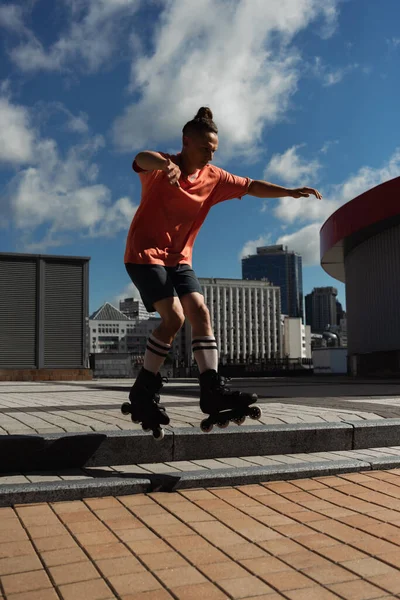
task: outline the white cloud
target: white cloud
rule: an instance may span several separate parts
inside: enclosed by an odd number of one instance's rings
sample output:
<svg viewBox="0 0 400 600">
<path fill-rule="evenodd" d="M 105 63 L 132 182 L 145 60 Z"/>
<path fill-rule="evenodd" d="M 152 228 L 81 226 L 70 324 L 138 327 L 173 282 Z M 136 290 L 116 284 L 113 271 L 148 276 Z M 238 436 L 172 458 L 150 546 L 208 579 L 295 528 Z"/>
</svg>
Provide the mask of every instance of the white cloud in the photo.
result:
<svg viewBox="0 0 400 600">
<path fill-rule="evenodd" d="M 313 65 L 311 70 L 314 75 L 315 76 L 322 81 L 323 86 L 326 87 L 337 84 L 342 81 L 345 76 L 361 66 L 357 63 L 353 63 L 343 66 L 344 67 L 333 68 L 323 63 L 321 57 L 315 57 L 314 65 Z"/>
<path fill-rule="evenodd" d="M 56 142 L 50 139 L 44 139 L 37 143 L 35 150 L 37 160 L 35 164 L 21 171 L 14 177 L 9 186 L 9 196 L 15 224 L 18 228 L 33 230 L 43 225 L 47 226 L 53 234 L 57 232 L 72 232 L 77 230 L 88 236 L 114 236 L 119 230 L 127 229 L 136 209 L 128 198 L 121 198 L 113 204 L 109 188 L 99 183 L 93 183 L 97 178 L 97 170 L 93 168 L 92 157 L 105 144 L 102 136 L 95 136 L 83 144 L 72 146 L 65 157 L 60 156 Z"/>
<path fill-rule="evenodd" d="M 5 4 L 0 7 L 0 26 L 8 30 L 15 32 L 20 32 L 24 31 L 23 12 L 21 6 L 14 4 Z"/>
<path fill-rule="evenodd" d="M 120 231 L 127 230 L 136 208 L 128 197 L 122 197 L 113 202 L 110 188 L 98 182 L 99 169 L 94 161 L 94 155 L 104 147 L 104 139 L 101 135 L 89 137 L 79 144 L 71 146 L 63 156 L 54 139 L 40 138 L 31 125 L 31 117 L 26 107 L 14 105 L 6 98 L 0 98 L 0 160 L 21 168 L 11 179 L 1 200 L 1 224 L 13 223 L 21 232 L 21 237 L 25 250 L 43 250 L 48 247 L 56 247 L 70 240 L 75 235 L 111 237 Z M 45 226 L 46 232 L 42 239 L 37 239 L 37 229 Z M 70 120 L 71 113 L 65 108 L 66 117 Z"/>
<path fill-rule="evenodd" d="M 141 299 L 139 291 L 133 283 L 129 283 L 124 289 L 110 300 L 110 303 L 119 309 L 119 305 L 120 301 L 124 300 L 124 299 L 133 297 L 133 298 L 138 300 Z"/>
<path fill-rule="evenodd" d="M 94 72 L 111 57 L 120 43 L 123 32 L 129 23 L 129 19 L 136 12 L 140 0 L 80 0 L 76 2 L 64 1 L 71 12 L 67 20 L 68 24 L 67 29 L 53 45 L 46 49 L 31 31 L 27 33 L 25 41 L 11 50 L 10 55 L 15 64 L 24 72 L 42 70 L 49 71 L 65 69 L 71 64 Z"/>
<path fill-rule="evenodd" d="M 287 224 L 292 225 L 296 222 L 306 224 L 299 229 L 278 237 L 275 242 L 271 242 L 271 236 L 261 236 L 256 240 L 247 242 L 240 253 L 240 258 L 248 254 L 254 253 L 258 245 L 275 243 L 287 245 L 290 250 L 294 250 L 302 254 L 304 265 L 315 265 L 320 263 L 320 246 L 319 231 L 325 221 L 341 206 L 368 190 L 382 183 L 400 176 L 400 146 L 394 152 L 385 165 L 378 167 L 363 166 L 357 172 L 352 174 L 344 181 L 338 184 L 328 186 L 326 197 L 321 200 L 317 200 L 313 197 L 296 199 L 290 198 L 281 198 L 274 212 L 275 217 L 283 222 L 282 228 L 286 228 Z"/>
<path fill-rule="evenodd" d="M 400 47 L 400 38 L 396 37 L 392 37 L 392 38 L 386 40 L 386 41 L 390 48 L 396 49 L 399 45 Z"/>
<path fill-rule="evenodd" d="M 322 154 L 327 154 L 328 150 L 334 145 L 337 145 L 339 142 L 339 140 L 329 140 L 325 142 L 321 148 L 320 151 Z"/>
<path fill-rule="evenodd" d="M 239 260 L 245 257 L 256 253 L 257 246 L 259 247 L 271 244 L 271 234 L 266 234 L 268 235 L 263 235 L 259 236 L 256 240 L 250 240 L 246 242 L 239 254 Z"/>
<path fill-rule="evenodd" d="M 314 265 L 319 263 L 319 256 L 320 246 L 319 233 L 321 225 L 320 223 L 313 223 L 293 233 L 284 235 L 278 238 L 276 242 L 278 244 L 282 244 L 290 250 L 298 252 L 302 257 L 303 261 L 303 265 L 308 266 Z"/>
<path fill-rule="evenodd" d="M 305 160 L 298 154 L 297 150 L 305 145 L 304 144 L 292 146 L 282 154 L 274 154 L 264 171 L 264 178 L 276 177 L 286 184 L 291 184 L 295 183 L 299 187 L 303 185 L 302 180 L 306 178 L 316 181 L 318 177 L 318 173 L 322 166 L 317 159 L 310 161 Z"/>
<path fill-rule="evenodd" d="M 325 19 L 332 30 L 336 17 L 337 0 L 326 0 L 323 4 L 318 0 L 254 0 L 237 0 L 228 3 L 222 0 L 168 0 L 160 18 L 160 26 L 155 28 L 154 51 L 143 56 L 135 57 L 132 64 L 130 91 L 141 98 L 128 106 L 114 124 L 113 131 L 115 144 L 121 149 L 130 151 L 155 142 L 159 143 L 179 136 L 183 125 L 193 116 L 201 105 L 210 105 L 220 130 L 224 153 L 233 152 L 239 147 L 245 152 L 259 141 L 263 128 L 280 120 L 287 109 L 300 77 L 300 53 L 290 43 L 296 34 L 318 19 Z"/>
<path fill-rule="evenodd" d="M 35 139 L 35 133 L 31 125 L 29 113 L 25 107 L 13 104 L 5 97 L 0 97 L 0 162 L 16 165 L 26 163 L 33 158 L 33 151 Z"/>
</svg>

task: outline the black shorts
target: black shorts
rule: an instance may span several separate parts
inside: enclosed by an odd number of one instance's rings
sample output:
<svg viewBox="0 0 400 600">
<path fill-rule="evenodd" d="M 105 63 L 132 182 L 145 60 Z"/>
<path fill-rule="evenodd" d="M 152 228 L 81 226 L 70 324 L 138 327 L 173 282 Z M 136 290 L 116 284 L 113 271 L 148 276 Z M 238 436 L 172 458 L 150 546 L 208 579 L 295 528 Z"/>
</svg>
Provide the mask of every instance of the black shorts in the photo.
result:
<svg viewBox="0 0 400 600">
<path fill-rule="evenodd" d="M 196 292 L 203 294 L 201 286 L 191 266 L 186 264 L 180 264 L 174 267 L 166 267 L 162 265 L 154 264 L 140 264 L 126 263 L 125 267 L 132 281 L 139 291 L 142 300 L 148 312 L 155 312 L 154 303 L 163 299 L 175 296 L 181 297 L 189 293 Z"/>
</svg>

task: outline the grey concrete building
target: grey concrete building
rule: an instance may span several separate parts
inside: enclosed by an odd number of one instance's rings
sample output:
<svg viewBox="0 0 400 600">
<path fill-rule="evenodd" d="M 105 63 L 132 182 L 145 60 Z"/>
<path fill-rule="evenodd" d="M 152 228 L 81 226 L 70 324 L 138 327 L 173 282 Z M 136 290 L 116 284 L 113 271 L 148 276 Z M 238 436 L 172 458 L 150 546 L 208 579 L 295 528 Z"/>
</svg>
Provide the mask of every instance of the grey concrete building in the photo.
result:
<svg viewBox="0 0 400 600">
<path fill-rule="evenodd" d="M 326 330 L 327 326 L 335 326 L 337 323 L 337 302 L 336 298 L 338 292 L 336 288 L 332 287 L 316 287 L 311 293 L 306 295 L 305 299 L 306 313 L 306 324 L 310 325 L 312 333 L 321 333 Z"/>
</svg>

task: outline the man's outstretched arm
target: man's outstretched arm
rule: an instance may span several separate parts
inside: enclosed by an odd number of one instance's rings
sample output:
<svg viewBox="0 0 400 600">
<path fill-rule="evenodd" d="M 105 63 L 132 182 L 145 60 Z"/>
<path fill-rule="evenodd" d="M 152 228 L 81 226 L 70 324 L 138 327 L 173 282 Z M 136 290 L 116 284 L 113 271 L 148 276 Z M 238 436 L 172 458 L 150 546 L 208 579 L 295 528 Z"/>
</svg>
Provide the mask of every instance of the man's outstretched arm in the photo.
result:
<svg viewBox="0 0 400 600">
<path fill-rule="evenodd" d="M 253 180 L 248 189 L 247 194 L 253 196 L 261 198 L 278 198 L 287 196 L 296 198 L 303 197 L 309 197 L 310 194 L 314 195 L 317 199 L 321 199 L 322 195 L 316 189 L 307 187 L 295 188 L 293 189 L 284 187 L 261 180 Z"/>
</svg>

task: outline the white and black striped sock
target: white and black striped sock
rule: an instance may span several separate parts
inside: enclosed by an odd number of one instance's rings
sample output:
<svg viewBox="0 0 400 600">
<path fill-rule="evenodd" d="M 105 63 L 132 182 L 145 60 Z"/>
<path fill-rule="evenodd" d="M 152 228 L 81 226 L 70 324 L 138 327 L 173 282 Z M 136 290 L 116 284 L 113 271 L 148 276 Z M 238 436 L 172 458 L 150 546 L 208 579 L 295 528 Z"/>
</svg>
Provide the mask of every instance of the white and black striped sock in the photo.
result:
<svg viewBox="0 0 400 600">
<path fill-rule="evenodd" d="M 151 334 L 148 339 L 146 349 L 144 360 L 144 368 L 147 370 L 157 374 L 160 368 L 164 362 L 171 347 L 172 346 L 161 341 L 156 338 Z"/>
<path fill-rule="evenodd" d="M 197 337 L 192 340 L 192 350 L 201 374 L 206 371 L 212 369 L 216 371 L 218 370 L 218 349 L 215 337 L 211 336 L 204 336 L 200 337 Z"/>
</svg>

